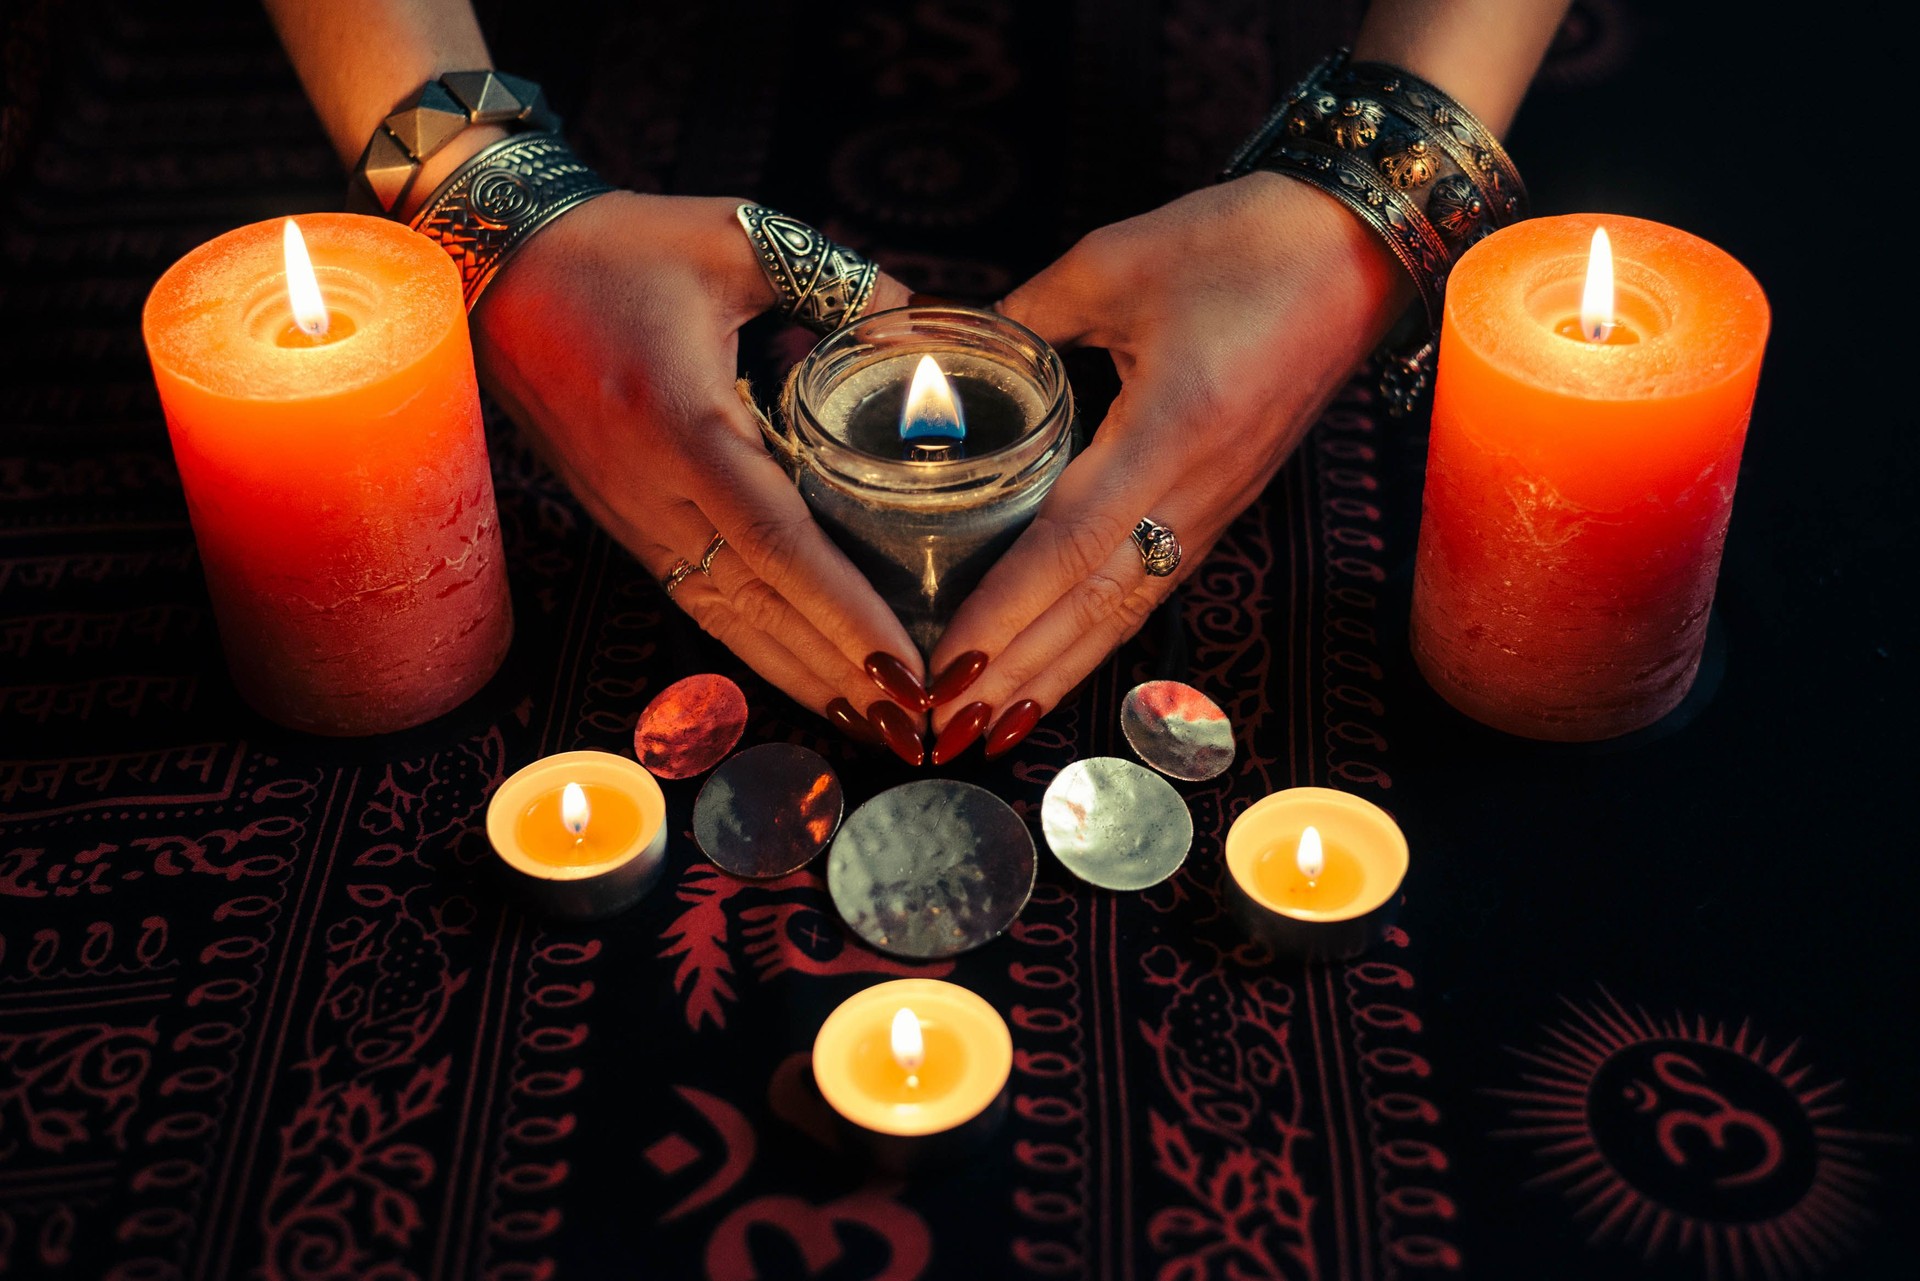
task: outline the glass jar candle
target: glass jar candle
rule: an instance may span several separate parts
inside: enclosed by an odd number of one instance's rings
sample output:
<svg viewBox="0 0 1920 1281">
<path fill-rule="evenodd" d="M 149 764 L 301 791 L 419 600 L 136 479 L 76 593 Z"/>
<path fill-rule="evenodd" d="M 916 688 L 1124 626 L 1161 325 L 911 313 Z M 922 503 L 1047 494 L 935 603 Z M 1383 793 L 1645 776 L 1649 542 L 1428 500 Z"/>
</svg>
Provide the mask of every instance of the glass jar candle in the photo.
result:
<svg viewBox="0 0 1920 1281">
<path fill-rule="evenodd" d="M 893 609 L 924 654 L 931 652 L 955 610 L 1030 521 L 1072 454 L 1073 401 L 1059 357 L 1038 335 L 997 313 L 956 306 L 910 306 L 874 314 L 829 336 L 797 368 L 786 402 L 799 488 L 815 518 Z M 944 374 L 966 427 L 964 439 L 912 442 L 902 436 L 903 413 L 917 368 L 930 355 Z"/>
</svg>

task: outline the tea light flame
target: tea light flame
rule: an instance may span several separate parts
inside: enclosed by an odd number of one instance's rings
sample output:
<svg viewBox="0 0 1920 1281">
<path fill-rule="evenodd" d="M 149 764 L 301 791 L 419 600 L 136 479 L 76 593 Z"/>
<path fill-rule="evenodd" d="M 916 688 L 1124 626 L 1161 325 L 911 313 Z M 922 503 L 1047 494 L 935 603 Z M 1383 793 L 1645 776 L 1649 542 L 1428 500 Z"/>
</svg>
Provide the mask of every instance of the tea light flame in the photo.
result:
<svg viewBox="0 0 1920 1281">
<path fill-rule="evenodd" d="M 1580 313 L 1580 331 L 1588 342 L 1605 343 L 1615 327 L 1615 290 L 1613 264 L 1609 238 L 1604 228 L 1596 227 L 1592 239 Z"/>
<path fill-rule="evenodd" d="M 890 1041 L 892 1056 L 903 1071 L 913 1075 L 922 1065 L 925 1057 L 924 1040 L 920 1021 L 911 1009 L 903 1007 L 897 1011 L 891 1026 Z"/>
<path fill-rule="evenodd" d="M 961 408 L 945 375 L 931 355 L 922 357 L 916 368 L 902 412 L 899 431 L 903 441 L 932 438 L 964 440 L 966 432 Z"/>
<path fill-rule="evenodd" d="M 591 817 L 591 808 L 585 792 L 579 784 L 570 782 L 563 789 L 561 804 L 562 823 L 576 839 L 583 838 Z"/>
<path fill-rule="evenodd" d="M 1296 850 L 1295 861 L 1300 872 L 1310 882 L 1316 880 L 1325 869 L 1325 857 L 1321 836 L 1316 827 L 1309 825 L 1302 831 Z"/>
<path fill-rule="evenodd" d="M 284 252 L 289 298 L 296 326 L 305 333 L 315 338 L 325 336 L 329 327 L 329 317 L 303 236 L 293 219 L 285 220 L 283 236 Z"/>
</svg>

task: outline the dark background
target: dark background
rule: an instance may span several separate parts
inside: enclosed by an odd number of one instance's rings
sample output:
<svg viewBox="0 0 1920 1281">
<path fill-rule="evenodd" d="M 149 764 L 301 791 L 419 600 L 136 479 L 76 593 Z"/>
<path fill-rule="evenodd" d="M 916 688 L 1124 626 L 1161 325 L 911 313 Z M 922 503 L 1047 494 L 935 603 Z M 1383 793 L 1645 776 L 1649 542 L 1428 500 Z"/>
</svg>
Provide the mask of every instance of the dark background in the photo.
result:
<svg viewBox="0 0 1920 1281">
<path fill-rule="evenodd" d="M 1915 648 L 1911 247 L 1894 197 L 1906 146 L 1892 98 L 1908 33 L 1842 14 L 1582 0 L 1510 139 L 1539 213 L 1597 209 L 1662 220 L 1701 234 L 1746 262 L 1770 295 L 1774 326 L 1734 511 L 1709 660 L 1696 696 L 1672 721 L 1625 742 L 1582 748 L 1531 746 L 1482 731 L 1442 707 L 1410 667 L 1403 638 L 1423 455 L 1419 424 L 1381 424 L 1383 730 L 1391 785 L 1367 793 L 1394 809 L 1416 851 L 1406 917 L 1417 1014 L 1454 1210 L 1438 1227 L 1474 1277 L 1767 1276 L 1760 1262 L 1584 1239 L 1588 1230 L 1527 1137 L 1505 1137 L 1532 1053 L 1609 993 L 1668 1041 L 1795 1042 L 1800 1091 L 1815 1091 L 1867 1179 L 1841 1197 L 1875 1216 L 1832 1250 L 1826 1276 L 1905 1276 L 1915 1247 L 1916 991 L 1913 701 Z M 1336 40 L 1359 6 L 1169 3 L 481 6 L 503 63 L 543 80 L 568 115 L 581 148 L 620 182 L 675 192 L 749 191 L 875 253 L 914 284 L 963 297 L 993 297 L 1090 228 L 1202 181 L 1285 82 Z M 25 0 L 5 6 L 0 289 L 0 528 L 37 553 L 147 544 L 181 553 L 178 564 L 77 594 L 0 596 L 0 618 L 205 607 L 134 325 L 147 284 L 180 252 L 234 224 L 336 202 L 337 170 L 252 6 L 214 0 L 159 14 L 147 6 Z M 253 720 L 226 688 L 210 628 L 0 670 L 0 687 L 67 686 L 119 664 L 197 681 L 179 704 L 89 718 L 0 709 L 0 760 L 71 758 L 199 739 L 244 738 L 268 767 L 336 779 L 344 798 L 364 801 L 379 770 L 502 730 L 506 755 L 456 779 L 448 812 L 472 818 L 486 773 L 562 747 L 620 745 L 619 714 L 566 695 L 611 644 L 659 643 L 648 678 L 727 664 L 681 626 L 622 634 L 616 611 L 657 609 L 650 584 L 578 520 L 496 421 L 494 443 L 522 629 L 508 672 L 461 716 L 394 741 L 346 746 L 292 740 Z M 746 991 L 728 1038 L 689 1037 L 659 946 L 679 907 L 665 892 L 597 935 L 599 994 L 574 1109 L 592 1131 L 569 1147 L 564 1228 L 544 1248 L 567 1275 L 697 1275 L 708 1222 L 654 1228 L 663 1194 L 637 1155 L 666 1126 L 695 1127 L 662 1082 L 694 1080 L 756 1112 L 769 1061 L 801 1048 L 851 977 Z M 907 1194 L 941 1242 L 939 1276 L 998 1275 L 1007 1264 L 1009 1159 L 917 1185 Z M 19 1275 L 91 1276 L 131 1249 L 84 1212 L 69 1266 L 39 1265 L 27 1244 L 53 1213 L 45 1196 L 6 1221 L 5 1259 Z M 963 56 L 982 25 L 1004 32 L 1016 92 L 939 81 L 885 87 L 889 61 Z M 14 976 L 37 928 L 85 928 L 90 900 L 0 897 L 0 981 Z M 132 846 L 146 816 L 7 824 L 0 803 L 0 856 L 38 847 L 72 854 L 99 832 Z M 766 1137 L 757 1187 L 826 1195 L 850 1185 L 803 1143 Z M 1133 1150 L 1140 1214 L 1086 1249 L 1084 1274 L 1125 1276 L 1157 1194 L 1144 1139 Z M 535 984 L 512 949 L 556 936 L 487 905 L 503 1001 Z M 438 862 L 429 888 L 460 882 L 474 855 L 464 818 L 420 843 Z M 246 1259 L 265 1211 L 245 1196 L 181 1236 L 229 1233 Z M 1111 926 L 1123 959 L 1155 947 L 1162 922 L 1129 902 Z M 269 1141 L 302 1096 L 290 1061 L 255 1115 Z M 971 960 L 961 976 L 1008 1005 L 1007 944 Z M 34 1178 L 0 1110 L 0 1201 Z M 478 1106 L 436 1121 L 440 1155 L 499 1119 Z M 125 931 L 175 904 L 122 889 L 107 901 Z M 1169 660 L 1152 635 L 1124 653 L 1109 685 Z M 748 347 L 763 374 L 793 355 L 793 340 L 759 329 Z M 1274 703 L 1310 738 L 1320 723 L 1274 668 Z M 857 1233 L 826 1277 L 866 1277 L 876 1247 Z M 1728 1068 L 1717 1080 L 1734 1104 L 1770 1107 L 1767 1088 Z M 1275 513 L 1321 481 L 1306 459 L 1275 486 Z M 866 126 L 890 115 L 939 145 L 873 139 Z M 512 1042 L 511 1027 L 458 1013 L 475 1045 Z M 756 1258 L 769 1277 L 798 1269 L 784 1243 L 760 1241 Z M 313 820 L 337 842 L 360 814 L 343 803 Z M 1734 1199 L 1699 1213 L 1738 1225 L 1766 1209 Z M 777 706 L 754 733 L 817 732 Z M 420 1272 L 461 1276 L 445 1252 L 414 1252 Z M 1075 384 L 1097 406 L 1102 371 L 1081 364 Z M 948 112 L 915 106 L 944 92 L 973 104 Z M 51 475 L 94 477 L 82 492 L 41 482 Z M 451 952 L 481 986 L 483 955 Z M 106 1204 L 123 1211 L 139 1194 L 117 1184 Z M 1017 195 L 982 196 L 1010 171 Z M 892 780 L 867 761 L 861 789 Z M 279 1016 L 309 1013 L 301 988 Z"/>
<path fill-rule="evenodd" d="M 1916 272 L 1872 227 L 1869 207 L 1843 199 L 1815 211 L 1781 195 L 1807 189 L 1810 175 L 1870 173 L 1877 148 L 1801 95 L 1811 66 L 1843 62 L 1897 33 L 1846 17 L 1733 6 L 1635 5 L 1633 54 L 1617 76 L 1591 88 L 1543 83 L 1523 110 L 1510 142 L 1541 213 L 1612 209 L 1684 227 L 1729 250 L 1753 271 L 1769 295 L 1773 327 L 1740 477 L 1717 602 L 1718 689 L 1627 746 L 1532 748 L 1473 729 L 1442 707 L 1396 646 L 1396 775 L 1405 789 L 1400 812 L 1425 852 L 1416 872 L 1421 908 L 1445 907 L 1423 936 L 1461 1058 L 1494 1053 L 1480 1030 L 1584 986 L 1662 992 L 1681 1010 L 1804 1043 L 1806 1057 L 1875 1117 L 1870 1128 L 1911 1137 L 1916 1131 L 1916 985 L 1915 696 L 1915 410 L 1898 341 Z M 1491 1213 L 1476 1224 L 1505 1248 L 1544 1249 L 1559 1226 L 1530 1211 L 1524 1143 L 1468 1151 Z M 1900 1224 L 1913 1200 L 1913 1149 L 1905 1139 L 1874 1153 L 1894 1171 L 1877 1249 L 1841 1275 L 1895 1275 L 1912 1246 Z M 1478 1128 L 1501 1125 L 1503 1102 L 1481 1095 L 1468 1104 Z M 1407 592 L 1415 524 L 1404 507 L 1398 585 Z M 1852 107 L 1874 117 L 1883 89 L 1863 84 Z M 1422 454 L 1410 449 L 1396 461 L 1412 485 Z M 1618 1275 L 1602 1259 L 1559 1275 Z"/>
</svg>

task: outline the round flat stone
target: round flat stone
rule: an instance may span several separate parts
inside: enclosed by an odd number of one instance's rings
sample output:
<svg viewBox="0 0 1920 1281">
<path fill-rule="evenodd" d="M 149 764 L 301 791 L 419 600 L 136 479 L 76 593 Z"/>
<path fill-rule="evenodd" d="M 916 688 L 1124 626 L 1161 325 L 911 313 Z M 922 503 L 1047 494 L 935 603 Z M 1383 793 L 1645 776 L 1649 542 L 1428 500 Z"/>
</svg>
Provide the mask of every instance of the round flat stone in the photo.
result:
<svg viewBox="0 0 1920 1281">
<path fill-rule="evenodd" d="M 1111 890 L 1139 890 L 1163 881 L 1182 866 L 1193 842 L 1193 818 L 1183 798 L 1165 779 L 1132 762 L 1112 757 L 1097 757 L 1073 762 L 1057 775 L 1044 794 L 1040 821 L 1046 842 L 1065 867 L 1084 881 Z"/>
<path fill-rule="evenodd" d="M 738 742 L 747 723 L 747 702 L 737 683 L 723 676 L 705 673 L 684 678 L 663 689 L 641 713 L 635 731 L 635 755 L 639 762 L 658 778 L 686 779 L 707 771 L 722 761 Z"/>
<path fill-rule="evenodd" d="M 1232 727 L 1222 709 L 1198 689 L 1177 681 L 1153 681 L 1136 686 L 1123 699 L 1120 725 L 1127 740 L 1141 760 L 1157 771 L 1182 781 L 1201 781 L 1217 776 L 1228 768 L 1236 755 Z"/>
<path fill-rule="evenodd" d="M 807 748 L 785 743 L 768 743 L 740 752 L 716 770 L 703 786 L 694 806 L 693 825 L 696 842 L 708 858 L 725 872 L 747 879 L 767 879 L 794 872 L 809 863 L 831 841 L 844 811 L 844 795 L 836 774 L 823 757 Z"/>
<path fill-rule="evenodd" d="M 1024 821 L 1004 802 L 980 786 L 948 779 L 923 779 L 888 790 L 856 809 L 841 829 L 828 858 L 828 887 L 841 917 L 856 934 L 882 952 L 913 959 L 934 959 L 963 953 L 996 938 L 1016 919 L 1032 892 L 1037 866 L 1036 848 Z"/>
</svg>

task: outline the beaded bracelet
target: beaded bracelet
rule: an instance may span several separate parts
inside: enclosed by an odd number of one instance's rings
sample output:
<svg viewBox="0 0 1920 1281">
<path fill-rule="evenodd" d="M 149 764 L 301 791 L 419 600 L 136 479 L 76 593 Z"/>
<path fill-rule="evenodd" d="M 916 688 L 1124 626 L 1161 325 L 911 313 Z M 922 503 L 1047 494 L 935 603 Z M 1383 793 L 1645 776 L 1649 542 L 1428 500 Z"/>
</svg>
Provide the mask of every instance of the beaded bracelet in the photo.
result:
<svg viewBox="0 0 1920 1281">
<path fill-rule="evenodd" d="M 1225 181 L 1260 169 L 1297 177 L 1339 199 L 1379 236 L 1414 281 L 1425 322 L 1425 340 L 1387 355 L 1382 388 L 1394 413 L 1406 413 L 1427 387 L 1448 274 L 1464 251 L 1486 235 L 1525 216 L 1526 192 L 1517 170 L 1494 135 L 1466 109 L 1438 88 L 1402 69 L 1379 62 L 1350 63 L 1343 48 L 1318 64 L 1236 153 L 1220 177 Z"/>
</svg>

